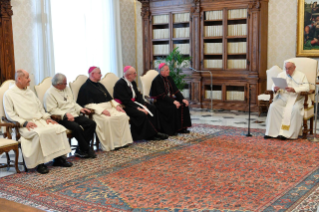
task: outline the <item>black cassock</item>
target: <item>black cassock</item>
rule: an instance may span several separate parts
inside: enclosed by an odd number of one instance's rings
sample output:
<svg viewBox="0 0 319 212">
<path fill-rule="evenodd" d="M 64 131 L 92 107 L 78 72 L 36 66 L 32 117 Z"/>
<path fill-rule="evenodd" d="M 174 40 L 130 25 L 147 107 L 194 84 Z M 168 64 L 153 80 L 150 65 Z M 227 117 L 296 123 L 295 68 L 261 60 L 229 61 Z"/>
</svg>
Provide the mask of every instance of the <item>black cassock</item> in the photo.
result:
<svg viewBox="0 0 319 212">
<path fill-rule="evenodd" d="M 114 87 L 114 94 L 113 96 L 115 100 L 120 100 L 122 105 L 124 105 L 124 109 L 127 114 L 130 118 L 131 132 L 133 139 L 134 140 L 150 139 L 156 135 L 158 131 L 157 130 L 156 110 L 154 106 L 151 105 L 144 101 L 142 94 L 138 90 L 135 81 L 131 82 L 135 93 L 136 94 L 135 101 L 147 107 L 150 112 L 155 116 L 152 117 L 136 109 L 141 106 L 139 106 L 133 102 L 132 97 L 133 97 L 133 93 L 131 89 L 123 78 L 120 78 L 117 82 Z"/>
<path fill-rule="evenodd" d="M 151 97 L 155 99 L 155 105 L 158 111 L 159 119 L 159 123 L 161 127 L 161 132 L 165 133 L 169 135 L 174 135 L 176 132 L 181 131 L 192 125 L 191 122 L 189 110 L 182 101 L 184 98 L 183 96 L 177 88 L 173 80 L 170 76 L 164 77 L 160 74 L 152 81 L 151 89 L 150 93 Z M 174 103 L 172 103 L 176 100 L 181 103 L 181 108 L 177 109 Z"/>
<path fill-rule="evenodd" d="M 96 103 L 96 104 L 110 101 L 113 99 L 107 90 L 102 84 L 98 82 L 99 83 L 94 82 L 89 79 L 87 79 L 87 80 L 81 87 L 79 91 L 78 96 L 77 103 L 83 107 L 88 104 L 92 103 Z"/>
</svg>

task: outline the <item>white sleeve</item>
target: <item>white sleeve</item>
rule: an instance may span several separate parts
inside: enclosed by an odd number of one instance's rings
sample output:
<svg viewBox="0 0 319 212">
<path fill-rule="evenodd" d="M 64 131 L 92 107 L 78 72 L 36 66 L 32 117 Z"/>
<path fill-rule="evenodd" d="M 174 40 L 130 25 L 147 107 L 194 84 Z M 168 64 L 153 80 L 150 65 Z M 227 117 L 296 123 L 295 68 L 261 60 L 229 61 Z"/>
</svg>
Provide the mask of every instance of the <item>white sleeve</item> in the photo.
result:
<svg viewBox="0 0 319 212">
<path fill-rule="evenodd" d="M 14 107 L 12 99 L 5 93 L 4 95 L 3 102 L 5 113 L 7 118 L 11 121 L 15 121 L 19 122 L 22 127 L 26 120 L 22 118 L 18 115 L 14 109 Z"/>
<path fill-rule="evenodd" d="M 85 105 L 85 108 L 92 109 L 95 111 L 95 114 L 100 114 L 98 115 L 102 114 L 102 113 L 105 109 L 98 104 L 93 103 Z"/>
</svg>

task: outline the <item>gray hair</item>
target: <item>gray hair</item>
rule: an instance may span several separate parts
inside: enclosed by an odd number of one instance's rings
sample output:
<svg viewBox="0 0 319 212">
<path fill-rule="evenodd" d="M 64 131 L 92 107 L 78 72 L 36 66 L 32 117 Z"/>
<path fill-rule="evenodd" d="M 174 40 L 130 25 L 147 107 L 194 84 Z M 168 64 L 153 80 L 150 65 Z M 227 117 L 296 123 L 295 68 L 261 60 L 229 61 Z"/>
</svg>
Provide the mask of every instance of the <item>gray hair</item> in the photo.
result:
<svg viewBox="0 0 319 212">
<path fill-rule="evenodd" d="M 52 85 L 55 86 L 63 83 L 63 82 L 66 78 L 66 76 L 64 74 L 58 73 L 52 78 L 51 82 L 52 80 Z"/>
<path fill-rule="evenodd" d="M 19 77 L 21 77 L 25 76 L 25 74 L 22 69 L 18 69 L 15 74 L 15 81 L 17 82 Z"/>
</svg>

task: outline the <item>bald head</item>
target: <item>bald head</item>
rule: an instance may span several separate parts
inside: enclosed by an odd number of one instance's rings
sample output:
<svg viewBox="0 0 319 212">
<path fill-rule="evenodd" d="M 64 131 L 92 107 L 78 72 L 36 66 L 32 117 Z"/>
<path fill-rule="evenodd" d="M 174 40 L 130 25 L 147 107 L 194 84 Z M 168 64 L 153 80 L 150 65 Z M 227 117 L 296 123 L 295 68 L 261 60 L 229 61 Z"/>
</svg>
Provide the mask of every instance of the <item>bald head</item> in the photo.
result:
<svg viewBox="0 0 319 212">
<path fill-rule="evenodd" d="M 21 77 L 25 76 L 27 72 L 26 71 L 22 69 L 18 69 L 15 74 L 15 80 L 17 83 L 18 78 Z"/>
<path fill-rule="evenodd" d="M 29 73 L 26 71 L 22 69 L 18 69 L 16 72 L 15 76 L 15 80 L 17 87 L 19 87 L 21 89 L 26 89 L 26 88 L 29 84 L 30 82 Z"/>
<path fill-rule="evenodd" d="M 137 74 L 135 69 L 134 67 L 130 67 L 124 74 L 125 78 L 129 81 L 131 82 L 135 80 Z"/>
</svg>

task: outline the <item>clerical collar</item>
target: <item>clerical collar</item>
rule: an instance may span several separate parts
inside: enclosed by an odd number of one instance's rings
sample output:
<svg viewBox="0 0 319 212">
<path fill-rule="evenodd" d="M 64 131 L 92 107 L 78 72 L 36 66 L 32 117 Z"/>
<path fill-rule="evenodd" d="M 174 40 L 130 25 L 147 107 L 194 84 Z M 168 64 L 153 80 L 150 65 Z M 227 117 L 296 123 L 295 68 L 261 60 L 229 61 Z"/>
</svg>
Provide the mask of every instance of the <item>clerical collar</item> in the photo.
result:
<svg viewBox="0 0 319 212">
<path fill-rule="evenodd" d="M 132 83 L 123 76 L 123 78 L 126 82 L 128 86 L 132 86 Z"/>
</svg>

